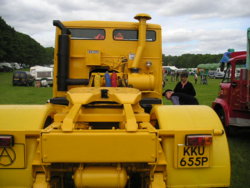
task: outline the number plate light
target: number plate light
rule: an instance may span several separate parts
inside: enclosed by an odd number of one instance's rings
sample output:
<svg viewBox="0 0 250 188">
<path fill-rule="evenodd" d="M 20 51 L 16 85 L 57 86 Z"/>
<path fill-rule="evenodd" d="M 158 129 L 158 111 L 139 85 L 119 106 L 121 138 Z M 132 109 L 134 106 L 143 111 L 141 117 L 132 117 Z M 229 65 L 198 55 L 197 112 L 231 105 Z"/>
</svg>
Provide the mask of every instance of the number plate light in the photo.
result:
<svg viewBox="0 0 250 188">
<path fill-rule="evenodd" d="M 0 147 L 12 147 L 14 144 L 14 136 L 12 135 L 0 135 Z"/>
<path fill-rule="evenodd" d="M 186 146 L 198 146 L 211 145 L 212 143 L 212 135 L 186 135 L 186 137 L 185 142 Z"/>
</svg>

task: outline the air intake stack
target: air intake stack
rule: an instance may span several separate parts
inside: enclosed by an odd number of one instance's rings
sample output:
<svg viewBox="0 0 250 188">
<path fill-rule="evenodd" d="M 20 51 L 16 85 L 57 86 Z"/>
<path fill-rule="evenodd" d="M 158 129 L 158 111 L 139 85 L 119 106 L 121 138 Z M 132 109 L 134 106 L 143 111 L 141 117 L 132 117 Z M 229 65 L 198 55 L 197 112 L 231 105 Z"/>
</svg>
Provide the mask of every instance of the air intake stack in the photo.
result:
<svg viewBox="0 0 250 188">
<path fill-rule="evenodd" d="M 137 14 L 134 18 L 138 20 L 139 22 L 139 34 L 138 45 L 134 61 L 133 62 L 131 69 L 130 69 L 132 73 L 138 73 L 139 71 L 139 63 L 141 59 L 143 51 L 145 47 L 146 43 L 146 21 L 151 19 L 151 16 L 147 14 L 141 13 L 142 14 Z"/>
</svg>

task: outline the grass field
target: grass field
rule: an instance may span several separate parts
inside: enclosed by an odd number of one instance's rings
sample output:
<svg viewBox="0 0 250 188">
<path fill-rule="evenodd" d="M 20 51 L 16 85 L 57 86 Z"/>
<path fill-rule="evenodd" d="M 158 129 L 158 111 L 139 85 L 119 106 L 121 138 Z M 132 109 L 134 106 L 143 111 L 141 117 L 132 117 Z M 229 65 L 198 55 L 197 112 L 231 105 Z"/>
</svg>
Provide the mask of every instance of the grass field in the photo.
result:
<svg viewBox="0 0 250 188">
<path fill-rule="evenodd" d="M 246 188 L 250 187 L 250 146 L 249 148 L 250 140 L 250 130 L 239 130 L 235 136 L 228 138 L 230 149 L 232 169 L 231 187 L 236 188 Z M 42 88 L 26 87 L 22 87 L 12 86 L 12 73 L 0 73 L 0 104 L 45 104 L 48 99 L 52 97 L 52 88 Z M 194 84 L 199 102 L 200 104 L 205 105 L 211 106 L 212 101 L 215 99 L 218 93 L 220 80 L 212 79 L 208 79 L 208 85 L 202 85 L 198 82 L 196 85 Z M 167 81 L 165 88 L 173 89 L 177 83 L 175 82 Z M 164 104 L 172 104 L 169 102 L 164 99 Z M 190 76 L 189 80 L 194 83 L 193 78 Z"/>
<path fill-rule="evenodd" d="M 52 97 L 52 88 L 39 88 L 31 87 L 17 86 L 13 87 L 12 84 L 12 73 L 0 73 L 0 104 L 42 104 L 46 103 L 46 101 Z"/>
</svg>

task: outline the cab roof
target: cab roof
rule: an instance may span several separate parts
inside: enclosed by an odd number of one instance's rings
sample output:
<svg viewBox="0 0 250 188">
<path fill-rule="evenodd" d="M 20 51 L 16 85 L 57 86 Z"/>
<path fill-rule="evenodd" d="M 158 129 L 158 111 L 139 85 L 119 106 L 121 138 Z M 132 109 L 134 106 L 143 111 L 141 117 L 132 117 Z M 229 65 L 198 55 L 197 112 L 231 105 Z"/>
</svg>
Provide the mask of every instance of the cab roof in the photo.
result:
<svg viewBox="0 0 250 188">
<path fill-rule="evenodd" d="M 112 28 L 138 28 L 139 22 L 127 22 L 109 21 L 64 21 L 63 23 L 65 27 L 76 28 Z M 147 23 L 147 28 L 150 29 L 161 29 L 161 26 L 157 24 L 153 24 Z"/>
</svg>

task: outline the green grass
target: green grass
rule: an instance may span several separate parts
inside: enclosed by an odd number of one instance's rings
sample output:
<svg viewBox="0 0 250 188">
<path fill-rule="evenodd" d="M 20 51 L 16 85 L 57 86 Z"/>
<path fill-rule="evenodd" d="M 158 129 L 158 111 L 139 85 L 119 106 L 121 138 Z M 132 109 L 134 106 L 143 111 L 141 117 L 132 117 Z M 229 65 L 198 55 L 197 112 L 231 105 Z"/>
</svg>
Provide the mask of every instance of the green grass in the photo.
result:
<svg viewBox="0 0 250 188">
<path fill-rule="evenodd" d="M 12 87 L 12 73 L 0 73 L 0 104 L 45 104 L 47 100 L 51 98 L 52 96 L 52 88 L 37 88 L 33 87 L 17 86 Z"/>
<path fill-rule="evenodd" d="M 230 149 L 232 169 L 231 187 L 236 188 L 243 188 L 250 187 L 250 146 L 249 148 L 250 140 L 250 130 L 246 130 L 242 131 L 238 131 L 234 137 L 228 138 Z M 39 88 L 18 86 L 12 87 L 12 73 L 0 73 L 0 104 L 45 104 L 47 100 L 52 97 L 52 88 Z M 198 80 L 198 84 L 194 84 L 193 76 L 192 78 L 190 75 L 189 79 L 193 84 L 196 90 L 198 100 L 200 104 L 205 105 L 211 106 L 212 102 L 216 97 L 218 93 L 219 89 L 219 84 L 221 80 L 211 79 L 208 80 L 208 85 L 202 85 Z M 166 88 L 173 89 L 177 82 L 171 82 L 169 77 L 165 87 Z M 164 104 L 171 104 L 171 102 L 164 99 Z"/>
<path fill-rule="evenodd" d="M 250 140 L 249 134 L 250 136 L 250 131 L 248 130 L 244 130 L 246 131 L 242 131 L 236 132 L 236 134 L 228 139 L 230 148 L 232 175 L 231 184 L 233 185 L 230 187 L 239 188 L 245 188 L 250 187 L 250 152 L 249 148 Z"/>
</svg>

